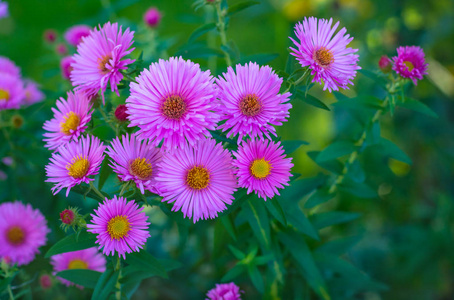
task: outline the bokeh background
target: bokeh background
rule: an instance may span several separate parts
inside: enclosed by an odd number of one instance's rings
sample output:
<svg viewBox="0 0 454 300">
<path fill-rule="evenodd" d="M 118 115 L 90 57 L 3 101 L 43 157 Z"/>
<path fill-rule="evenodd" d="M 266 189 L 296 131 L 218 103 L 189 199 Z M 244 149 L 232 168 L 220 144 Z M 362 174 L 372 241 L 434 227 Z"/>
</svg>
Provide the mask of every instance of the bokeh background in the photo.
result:
<svg viewBox="0 0 454 300">
<path fill-rule="evenodd" d="M 454 299 L 454 101 L 454 0 L 425 1 L 363 0 L 261 0 L 260 4 L 247 9 L 231 18 L 227 34 L 236 44 L 241 62 L 251 59 L 267 63 L 277 70 L 285 69 L 294 23 L 308 15 L 340 21 L 354 39 L 351 46 L 359 49 L 361 68 L 375 70 L 381 55 L 393 56 L 398 45 L 419 45 L 424 49 L 429 65 L 429 75 L 411 90 L 411 97 L 423 102 L 438 114 L 438 119 L 404 109 L 382 118 L 382 135 L 397 144 L 413 161 L 412 166 L 392 159 L 382 160 L 376 149 L 368 149 L 360 158 L 370 182 L 378 187 L 378 197 L 366 199 L 343 195 L 322 206 L 322 210 L 338 209 L 360 213 L 361 217 L 347 224 L 329 227 L 320 233 L 322 238 L 351 237 L 358 241 L 346 255 L 352 263 L 384 286 L 365 288 L 361 294 L 342 295 L 342 283 L 333 282 L 330 287 L 334 300 L 337 292 L 345 299 Z M 92 209 L 97 204 L 76 194 L 66 198 L 62 195 L 53 196 L 45 179 L 44 167 L 51 153 L 42 147 L 42 123 L 51 117 L 51 108 L 71 85 L 62 81 L 59 65 L 61 57 L 56 52 L 57 45 L 64 42 L 62 34 L 69 27 L 77 24 L 98 25 L 110 20 L 120 22 L 136 31 L 136 47 L 144 49 L 144 58 L 148 63 L 157 58 L 178 55 L 193 59 L 217 75 L 226 70 L 222 58 L 208 57 L 202 51 L 207 42 L 219 50 L 219 41 L 216 35 L 201 38 L 188 45 L 188 39 L 192 32 L 214 16 L 212 11 L 203 9 L 195 11 L 192 0 L 143 1 L 135 0 L 64 0 L 14 0 L 9 2 L 10 18 L 0 20 L 0 55 L 8 57 L 21 67 L 24 75 L 40 83 L 46 94 L 46 101 L 9 114 L 17 120 L 8 129 L 14 148 L 9 147 L 4 135 L 0 134 L 0 157 L 13 157 L 13 165 L 0 162 L 0 170 L 5 173 L 0 179 L 0 202 L 18 199 L 30 203 L 45 213 L 52 230 L 45 251 L 65 234 L 58 227 L 58 213 L 69 205 Z M 152 235 L 147 247 L 160 256 L 178 257 L 186 262 L 183 267 L 170 274 L 170 279 L 151 279 L 143 282 L 132 299 L 199 299 L 222 276 L 219 264 L 225 271 L 230 266 L 221 257 L 211 257 L 213 232 L 202 224 L 186 227 L 176 224 L 157 211 L 149 211 L 153 224 Z M 289 122 L 277 130 L 284 139 L 303 140 L 309 143 L 293 153 L 295 166 L 293 171 L 308 177 L 324 171 L 309 158 L 307 152 L 322 149 L 337 137 L 351 136 L 355 129 L 355 114 L 331 104 L 337 101 L 334 96 L 317 87 L 311 92 L 330 107 L 331 111 L 319 109 L 300 101 L 294 101 Z M 27 267 L 29 279 L 36 279 L 32 285 L 36 298 L 49 299 L 48 292 L 40 291 L 37 276 L 52 271 L 48 260 L 40 257 Z M 369 78 L 358 74 L 353 88 L 342 92 L 350 97 L 368 94 L 380 96 L 383 91 L 377 89 Z M 157 7 L 163 14 L 162 22 L 154 32 L 147 31 L 142 20 L 143 13 L 151 6 Z M 52 299 L 84 299 L 90 292 L 71 287 L 69 292 L 61 284 L 52 290 Z M 246 293 L 244 299 L 260 298 L 246 277 L 238 283 Z M 58 32 L 57 43 L 51 44 L 44 42 L 43 32 L 52 28 Z M 310 294 L 302 291 L 301 299 L 311 299 Z M 303 196 L 294 195 L 296 201 L 305 200 Z M 228 0 L 230 5 L 240 1 Z M 68 47 L 69 54 L 76 50 Z M 132 56 L 139 57 L 138 50 Z M 159 44 L 152 42 L 157 37 Z"/>
</svg>

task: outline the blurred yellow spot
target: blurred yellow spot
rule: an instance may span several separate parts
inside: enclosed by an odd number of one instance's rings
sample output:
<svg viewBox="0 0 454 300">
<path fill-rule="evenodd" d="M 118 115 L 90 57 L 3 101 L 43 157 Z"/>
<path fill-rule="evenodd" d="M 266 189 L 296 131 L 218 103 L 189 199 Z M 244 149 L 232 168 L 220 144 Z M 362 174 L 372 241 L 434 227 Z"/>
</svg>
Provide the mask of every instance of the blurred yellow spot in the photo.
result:
<svg viewBox="0 0 454 300">
<path fill-rule="evenodd" d="M 3 100 L 8 101 L 10 96 L 9 92 L 7 91 L 9 90 L 0 89 L 0 100 Z"/>
<path fill-rule="evenodd" d="M 24 242 L 25 238 L 25 234 L 23 230 L 18 226 L 13 226 L 7 230 L 6 235 L 7 240 L 12 244 L 16 246 L 21 244 Z"/>
<path fill-rule="evenodd" d="M 408 174 L 411 168 L 412 167 L 408 164 L 391 158 L 388 161 L 388 165 L 392 172 L 397 176 L 402 177 Z"/>
<path fill-rule="evenodd" d="M 74 259 L 70 261 L 68 265 L 68 269 L 87 269 L 88 267 L 88 263 L 80 259 Z"/>
<path fill-rule="evenodd" d="M 285 3 L 283 9 L 283 13 L 287 19 L 294 22 L 300 20 L 305 16 L 309 15 L 309 14 L 312 9 L 311 1 L 303 0 L 292 0 Z"/>
<path fill-rule="evenodd" d="M 406 26 L 410 29 L 414 30 L 422 28 L 424 24 L 424 18 L 415 8 L 411 7 L 410 8 L 406 8 L 403 12 L 403 19 Z"/>
<path fill-rule="evenodd" d="M 408 70 L 409 71 L 411 72 L 414 68 L 414 66 L 411 62 L 407 61 L 402 62 L 407 66 Z"/>
</svg>

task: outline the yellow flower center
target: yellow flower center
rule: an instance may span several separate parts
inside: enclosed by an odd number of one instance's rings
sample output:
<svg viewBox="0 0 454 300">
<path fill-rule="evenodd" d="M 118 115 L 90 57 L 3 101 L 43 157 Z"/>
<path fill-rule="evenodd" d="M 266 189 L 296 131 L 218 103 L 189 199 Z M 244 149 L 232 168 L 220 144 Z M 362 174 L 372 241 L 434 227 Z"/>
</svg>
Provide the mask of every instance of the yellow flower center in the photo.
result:
<svg viewBox="0 0 454 300">
<path fill-rule="evenodd" d="M 66 135 L 71 135 L 71 131 L 75 131 L 79 125 L 80 123 L 80 119 L 78 115 L 73 112 L 69 112 L 65 117 L 64 115 L 64 121 L 60 123 L 61 132 L 62 132 Z"/>
<path fill-rule="evenodd" d="M 323 67 L 327 67 L 328 66 L 334 62 L 334 57 L 331 51 L 325 48 L 326 47 L 322 47 L 315 51 L 315 53 L 313 59 L 315 60 L 317 64 Z"/>
<path fill-rule="evenodd" d="M 101 58 L 98 58 L 98 68 L 101 72 L 101 74 L 107 74 L 111 71 L 106 67 L 106 64 L 108 64 L 111 58 L 111 55 L 109 54 Z"/>
<path fill-rule="evenodd" d="M 173 95 L 166 98 L 164 102 L 161 107 L 163 115 L 170 119 L 178 120 L 185 114 L 187 106 L 185 102 L 181 97 L 177 95 Z"/>
<path fill-rule="evenodd" d="M 89 161 L 85 157 L 77 156 L 72 159 L 72 163 L 69 164 L 65 167 L 68 171 L 68 175 L 74 177 L 72 178 L 78 179 L 84 177 L 87 173 L 90 165 Z"/>
<path fill-rule="evenodd" d="M 262 107 L 261 102 L 258 97 L 254 94 L 253 94 L 245 96 L 241 99 L 239 103 L 239 107 L 242 113 L 247 116 L 251 116 L 249 117 L 255 116 L 260 113 Z"/>
<path fill-rule="evenodd" d="M 10 97 L 10 95 L 9 91 L 4 89 L 0 89 L 0 100 L 8 101 Z"/>
<path fill-rule="evenodd" d="M 193 168 L 188 171 L 186 178 L 186 182 L 191 189 L 199 190 L 203 189 L 207 187 L 210 181 L 210 176 L 208 171 L 206 168 L 199 166 L 194 166 Z"/>
<path fill-rule="evenodd" d="M 6 236 L 8 241 L 12 244 L 16 246 L 22 244 L 25 240 L 25 234 L 23 230 L 18 226 L 11 226 L 7 231 L 7 232 Z"/>
<path fill-rule="evenodd" d="M 68 269 L 87 269 L 88 267 L 88 263 L 83 260 L 79 259 L 74 259 L 70 261 L 68 265 Z"/>
<path fill-rule="evenodd" d="M 414 65 L 409 61 L 404 61 L 403 63 L 405 64 L 409 72 L 410 70 L 410 72 L 414 69 Z"/>
<path fill-rule="evenodd" d="M 111 219 L 108 223 L 107 230 L 111 238 L 111 239 L 115 239 L 119 240 L 124 237 L 127 236 L 128 233 L 131 229 L 130 224 L 127 217 L 122 215 L 120 215 Z"/>
<path fill-rule="evenodd" d="M 263 159 L 257 159 L 252 162 L 252 163 L 250 167 L 250 170 L 253 176 L 258 179 L 262 179 L 267 177 L 270 173 L 270 171 L 272 168 L 271 164 Z"/>
<path fill-rule="evenodd" d="M 145 179 L 151 176 L 152 172 L 152 166 L 151 164 L 147 162 L 145 158 L 135 158 L 129 166 L 129 170 L 131 174 L 136 176 L 140 179 Z"/>
</svg>

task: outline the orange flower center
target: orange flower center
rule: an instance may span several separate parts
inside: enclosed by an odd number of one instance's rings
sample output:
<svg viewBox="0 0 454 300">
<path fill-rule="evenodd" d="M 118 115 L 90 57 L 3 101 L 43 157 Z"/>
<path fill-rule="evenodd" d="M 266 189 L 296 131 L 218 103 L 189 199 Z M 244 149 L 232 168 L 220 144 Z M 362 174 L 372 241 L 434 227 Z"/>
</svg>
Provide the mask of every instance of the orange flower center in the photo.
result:
<svg viewBox="0 0 454 300">
<path fill-rule="evenodd" d="M 179 120 L 186 112 L 187 106 L 185 102 L 180 96 L 176 95 L 172 95 L 172 96 L 167 97 L 161 107 L 163 115 L 170 119 Z"/>
<path fill-rule="evenodd" d="M 71 135 L 71 131 L 75 131 L 79 125 L 80 123 L 80 119 L 78 115 L 73 112 L 69 112 L 65 117 L 64 115 L 64 122 L 61 122 L 60 125 L 61 132 L 62 132 L 66 135 Z"/>
<path fill-rule="evenodd" d="M 111 58 L 111 55 L 109 54 L 101 58 L 98 58 L 98 68 L 101 72 L 101 74 L 107 74 L 111 71 L 106 67 L 106 64 L 108 64 Z"/>
<path fill-rule="evenodd" d="M 0 89 L 0 100 L 8 101 L 10 97 L 10 95 L 9 91 L 4 89 Z"/>
<path fill-rule="evenodd" d="M 72 159 L 72 163 L 69 164 L 65 167 L 68 171 L 68 175 L 74 177 L 72 178 L 78 179 L 83 177 L 87 174 L 89 167 L 90 163 L 89 162 L 85 157 L 77 156 Z"/>
<path fill-rule="evenodd" d="M 12 244 L 16 246 L 20 245 L 21 244 L 25 241 L 25 234 L 23 230 L 18 226 L 13 226 L 7 230 L 7 232 L 6 236 L 8 241 Z"/>
<path fill-rule="evenodd" d="M 127 236 L 128 233 L 131 229 L 129 221 L 127 217 L 127 216 L 120 215 L 111 219 L 108 223 L 107 230 L 111 238 L 111 240 L 114 239 L 119 240 L 124 237 Z"/>
<path fill-rule="evenodd" d="M 251 95 L 247 95 L 241 99 L 239 103 L 239 107 L 242 113 L 247 116 L 252 117 L 258 115 L 260 112 L 262 107 L 261 102 L 258 97 L 254 94 L 249 94 Z"/>
<path fill-rule="evenodd" d="M 210 181 L 210 176 L 208 171 L 206 168 L 199 166 L 194 166 L 193 168 L 188 171 L 186 178 L 186 184 L 193 189 L 198 190 L 205 189 L 208 185 Z"/>
<path fill-rule="evenodd" d="M 314 59 L 315 60 L 317 64 L 323 67 L 326 67 L 330 65 L 334 62 L 334 57 L 331 51 L 325 48 L 326 47 L 321 47 L 315 52 L 313 60 Z"/>
<path fill-rule="evenodd" d="M 257 179 L 263 179 L 267 177 L 269 175 L 272 168 L 271 164 L 267 161 L 262 158 L 263 159 L 257 159 L 253 161 L 250 167 L 251 174 Z"/>
<path fill-rule="evenodd" d="M 83 260 L 79 259 L 74 259 L 70 261 L 68 265 L 68 269 L 87 269 L 88 267 L 88 263 Z"/>
<path fill-rule="evenodd" d="M 131 174 L 136 176 L 140 179 L 145 179 L 151 176 L 152 172 L 152 166 L 151 164 L 147 162 L 145 158 L 135 158 L 129 166 L 129 170 Z"/>
</svg>

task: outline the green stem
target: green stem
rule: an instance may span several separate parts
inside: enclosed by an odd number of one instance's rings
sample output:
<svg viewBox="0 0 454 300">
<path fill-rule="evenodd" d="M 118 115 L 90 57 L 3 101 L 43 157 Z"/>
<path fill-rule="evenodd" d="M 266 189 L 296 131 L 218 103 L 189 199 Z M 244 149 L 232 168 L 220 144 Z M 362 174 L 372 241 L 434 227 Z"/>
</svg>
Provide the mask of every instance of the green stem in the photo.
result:
<svg viewBox="0 0 454 300">
<path fill-rule="evenodd" d="M 217 25 L 221 40 L 221 43 L 224 48 L 228 47 L 227 45 L 226 28 L 225 17 L 225 13 L 226 12 L 221 9 L 221 1 L 217 1 L 215 5 L 217 15 L 218 19 L 218 23 Z M 224 53 L 225 58 L 227 66 L 232 66 L 232 62 L 230 56 L 230 55 L 227 50 L 221 49 Z"/>
<path fill-rule="evenodd" d="M 112 122 L 109 122 L 108 116 L 106 114 L 103 108 L 99 107 L 99 110 L 104 119 L 105 122 L 112 128 L 114 132 L 116 132 L 116 128 L 110 123 Z"/>
<path fill-rule="evenodd" d="M 121 258 L 119 255 L 118 258 L 115 270 L 119 272 L 119 275 L 115 286 L 116 286 L 117 291 L 116 292 L 116 298 L 117 300 L 121 300 L 121 285 L 120 281 L 121 277 Z"/>
<path fill-rule="evenodd" d="M 106 198 L 105 195 L 104 195 L 94 186 L 93 181 L 90 181 L 89 183 L 90 187 L 97 195 L 101 197 L 101 199 L 105 199 Z"/>
<path fill-rule="evenodd" d="M 7 285 L 7 290 L 9 295 L 9 299 L 12 300 L 14 300 L 15 299 L 13 294 L 11 288 L 10 284 Z"/>
<path fill-rule="evenodd" d="M 136 79 L 130 76 L 130 74 L 124 73 L 122 73 L 125 79 L 129 80 L 128 81 L 137 83 Z"/>
<path fill-rule="evenodd" d="M 290 90 L 292 86 L 296 86 L 302 82 L 306 77 L 307 73 L 308 74 L 309 69 L 310 68 L 306 69 L 302 76 L 296 81 L 294 82 L 289 82 L 289 86 L 288 87 L 284 92 L 285 93 L 290 91 L 288 90 Z"/>
</svg>

